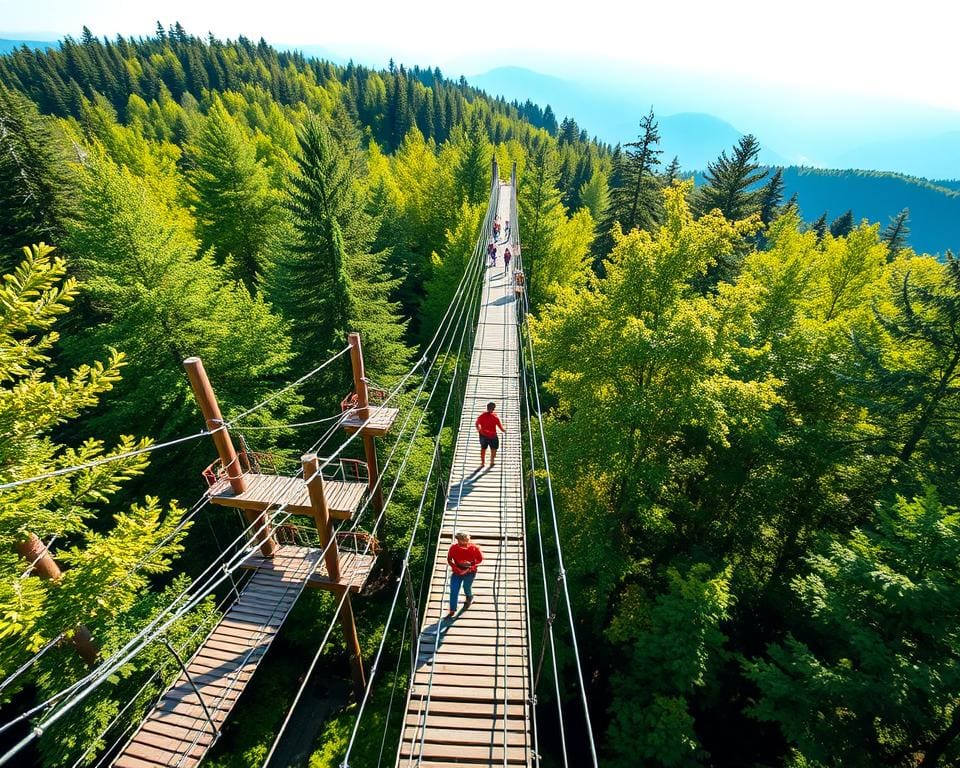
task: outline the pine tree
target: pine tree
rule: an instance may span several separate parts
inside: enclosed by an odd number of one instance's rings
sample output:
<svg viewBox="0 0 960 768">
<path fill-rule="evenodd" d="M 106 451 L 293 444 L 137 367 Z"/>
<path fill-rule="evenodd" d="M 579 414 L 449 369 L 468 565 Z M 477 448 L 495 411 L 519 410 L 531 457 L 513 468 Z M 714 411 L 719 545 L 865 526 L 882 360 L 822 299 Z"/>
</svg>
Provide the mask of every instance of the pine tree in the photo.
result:
<svg viewBox="0 0 960 768">
<path fill-rule="evenodd" d="M 283 323 L 262 300 L 231 280 L 215 263 L 210 254 L 199 255 L 188 214 L 173 203 L 174 193 L 159 188 L 163 180 L 144 181 L 94 148 L 87 158 L 77 216 L 68 226 L 68 251 L 76 256 L 80 273 L 85 276 L 84 294 L 96 314 L 96 321 L 64 343 L 70 361 L 81 360 L 108 345 L 128 354 L 130 375 L 119 385 L 116 407 L 92 420 L 111 434 L 121 434 L 131 422 L 156 435 L 180 434 L 196 425 L 196 408 L 181 366 L 183 358 L 199 355 L 216 386 L 223 410 L 256 402 L 286 378 L 291 346 Z M 291 415 L 291 400 L 277 401 L 275 412 Z M 257 413 L 267 420 L 273 408 Z"/>
<path fill-rule="evenodd" d="M 675 181 L 679 180 L 681 168 L 678 156 L 675 155 L 665 170 L 664 175 L 664 186 L 671 186 Z"/>
<path fill-rule="evenodd" d="M 392 377 L 405 366 L 409 353 L 402 341 L 405 326 L 388 294 L 400 283 L 386 276 L 384 253 L 370 253 L 379 223 L 365 209 L 364 193 L 354 176 L 360 161 L 358 145 L 336 140 L 321 119 L 311 115 L 299 132 L 299 172 L 290 178 L 288 205 L 296 235 L 294 243 L 277 258 L 277 266 L 268 291 L 290 322 L 292 334 L 297 341 L 299 364 L 311 369 L 345 344 L 347 333 L 356 330 L 362 332 L 367 366 L 372 376 Z M 333 371 L 306 389 L 312 399 L 342 394 L 348 380 Z"/>
<path fill-rule="evenodd" d="M 657 224 L 661 199 L 655 173 L 662 150 L 658 149 L 660 136 L 653 109 L 639 122 L 642 133 L 637 141 L 626 144 L 627 150 L 623 159 L 624 165 L 620 173 L 621 185 L 611 190 L 611 211 L 625 232 L 638 228 L 649 230 Z"/>
<path fill-rule="evenodd" d="M 909 208 L 904 208 L 895 217 L 891 217 L 890 222 L 881 235 L 881 239 L 887 244 L 891 261 L 901 250 L 906 247 L 906 243 L 910 233 L 909 224 Z"/>
<path fill-rule="evenodd" d="M 696 202 L 698 211 L 701 215 L 717 208 L 727 218 L 732 221 L 744 219 L 759 211 L 760 195 L 753 187 L 767 175 L 756 160 L 761 146 L 753 135 L 741 137 L 730 158 L 724 150 L 717 160 L 709 164 L 705 175 L 706 184 L 699 188 Z"/>
<path fill-rule="evenodd" d="M 40 116 L 35 106 L 23 96 L 0 85 L 0 268 L 6 274 L 19 262 L 18 253 L 24 243 L 44 241 L 53 243 L 62 239 L 63 221 L 70 214 L 75 184 L 67 169 L 67 159 L 60 138 L 52 124 Z"/>
<path fill-rule="evenodd" d="M 761 223 L 765 226 L 770 224 L 780 211 L 785 185 L 783 181 L 783 170 L 778 167 L 773 175 L 759 191 L 759 210 Z"/>
<path fill-rule="evenodd" d="M 810 226 L 811 231 L 816 233 L 818 241 L 823 239 L 827 232 L 827 213 L 826 211 Z"/>
<path fill-rule="evenodd" d="M 469 126 L 459 125 L 455 128 L 451 136 L 451 141 L 460 153 L 454 173 L 459 202 L 465 201 L 473 205 L 481 204 L 487 200 L 489 195 L 492 153 L 492 148 L 479 115 L 475 113 L 470 121 Z"/>
<path fill-rule="evenodd" d="M 268 268 L 267 245 L 270 233 L 277 221 L 276 200 L 270 189 L 263 163 L 257 160 L 255 148 L 236 121 L 217 99 L 211 108 L 195 143 L 186 150 L 189 164 L 188 177 L 191 183 L 191 198 L 197 219 L 198 233 L 205 247 L 214 247 L 221 261 L 230 257 L 234 262 L 236 274 L 252 291 Z"/>
<path fill-rule="evenodd" d="M 853 230 L 854 222 L 852 210 L 848 210 L 836 218 L 831 224 L 829 230 L 831 235 L 835 237 L 842 237 L 847 235 Z"/>
</svg>

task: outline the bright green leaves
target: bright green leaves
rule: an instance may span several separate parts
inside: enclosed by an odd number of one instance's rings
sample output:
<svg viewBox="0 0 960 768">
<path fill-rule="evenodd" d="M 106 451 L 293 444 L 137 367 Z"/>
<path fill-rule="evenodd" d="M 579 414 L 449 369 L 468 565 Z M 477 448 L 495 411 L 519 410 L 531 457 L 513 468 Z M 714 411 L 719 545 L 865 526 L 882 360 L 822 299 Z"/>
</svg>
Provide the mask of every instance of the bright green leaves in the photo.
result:
<svg viewBox="0 0 960 768">
<path fill-rule="evenodd" d="M 908 753 L 920 756 L 935 748 L 946 765 L 958 758 L 957 746 L 939 744 L 956 714 L 956 692 L 960 687 L 960 574 L 960 516 L 955 508 L 943 506 L 929 489 L 926 496 L 909 501 L 901 497 L 879 512 L 876 527 L 855 530 L 848 539 L 827 541 L 806 559 L 811 571 L 792 580 L 793 591 L 806 621 L 793 636 L 768 648 L 769 659 L 746 663 L 747 673 L 762 693 L 752 712 L 756 718 L 777 722 L 789 740 L 808 758 L 827 765 L 869 766 L 886 763 L 901 764 Z"/>
</svg>

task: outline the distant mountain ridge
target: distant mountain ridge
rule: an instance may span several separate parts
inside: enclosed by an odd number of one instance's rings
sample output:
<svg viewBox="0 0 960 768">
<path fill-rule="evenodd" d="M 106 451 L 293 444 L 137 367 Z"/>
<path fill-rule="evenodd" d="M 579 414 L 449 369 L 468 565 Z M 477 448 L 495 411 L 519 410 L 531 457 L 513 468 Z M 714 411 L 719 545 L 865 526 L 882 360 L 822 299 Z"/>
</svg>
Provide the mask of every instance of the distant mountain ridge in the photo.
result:
<svg viewBox="0 0 960 768">
<path fill-rule="evenodd" d="M 884 122 L 893 122 L 896 113 L 872 110 L 860 133 L 831 141 L 821 137 L 815 142 L 809 132 L 799 131 L 801 138 L 787 139 L 780 135 L 773 142 L 764 133 L 764 125 L 770 126 L 769 121 L 740 118 L 742 131 L 721 116 L 696 109 L 701 100 L 691 93 L 672 91 L 652 75 L 625 89 L 608 88 L 595 73 L 591 81 L 567 80 L 520 67 L 501 67 L 467 78 L 472 84 L 492 94 L 522 101 L 528 99 L 543 106 L 549 103 L 558 117 L 571 116 L 590 134 L 611 143 L 635 140 L 639 120 L 652 105 L 660 120 L 665 158 L 677 154 L 686 170 L 702 170 L 708 160 L 715 158 L 734 133 L 754 133 L 763 147 L 761 161 L 770 164 L 812 164 L 822 167 L 852 167 L 904 173 L 923 177 L 960 178 L 960 115 L 956 116 L 954 131 L 914 122 L 907 135 L 879 140 L 872 136 L 870 124 L 878 131 Z M 803 126 L 805 120 L 801 109 L 793 126 Z M 769 108 L 773 114 L 779 107 L 770 103 Z M 779 122 L 790 121 L 782 116 Z"/>
<path fill-rule="evenodd" d="M 25 45 L 29 48 L 38 49 L 44 49 L 58 46 L 55 41 L 25 40 L 0 38 L 0 55 L 9 53 Z"/>
<path fill-rule="evenodd" d="M 943 255 L 947 249 L 960 253 L 960 182 L 952 182 L 956 189 L 923 179 L 900 174 L 855 170 L 831 170 L 792 166 L 783 169 L 786 201 L 796 192 L 801 216 L 806 222 L 813 222 L 826 212 L 829 222 L 851 209 L 856 222 L 862 219 L 879 223 L 883 227 L 904 208 L 910 209 L 908 244 L 917 252 Z M 704 183 L 702 174 L 697 174 L 696 184 Z"/>
</svg>

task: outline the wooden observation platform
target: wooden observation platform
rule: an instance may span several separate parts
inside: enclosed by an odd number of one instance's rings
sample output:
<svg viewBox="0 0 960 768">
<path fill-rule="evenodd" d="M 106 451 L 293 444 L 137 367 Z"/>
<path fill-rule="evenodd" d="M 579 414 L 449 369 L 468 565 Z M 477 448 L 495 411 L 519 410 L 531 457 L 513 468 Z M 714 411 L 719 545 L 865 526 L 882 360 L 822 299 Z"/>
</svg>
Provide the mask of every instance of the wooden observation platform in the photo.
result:
<svg viewBox="0 0 960 768">
<path fill-rule="evenodd" d="M 524 527 L 516 293 L 512 274 L 505 273 L 502 256 L 506 242 L 498 244 L 498 266 L 486 268 L 480 315 L 430 588 L 420 633 L 417 666 L 408 695 L 396 765 L 400 768 L 452 768 L 456 766 L 532 766 L 527 589 Z M 456 531 L 468 531 L 485 556 L 474 582 L 474 603 L 451 620 L 446 620 L 450 570 L 445 558 Z M 474 421 L 492 400 L 506 430 L 494 468 L 479 471 L 479 447 Z M 510 219 L 513 185 L 501 184 L 497 209 L 501 222 Z"/>
<path fill-rule="evenodd" d="M 184 361 L 190 382 L 220 458 L 204 472 L 211 503 L 239 508 L 252 532 L 250 543 L 258 546 L 259 555 L 247 555 L 240 567 L 254 572 L 230 608 L 190 659 L 184 662 L 168 643 L 183 673 L 161 697 L 111 764 L 117 768 L 191 767 L 197 765 L 217 739 L 222 726 L 305 587 L 333 591 L 342 598 L 339 615 L 349 653 L 354 684 L 359 694 L 365 689 L 365 677 L 350 595 L 363 592 L 377 561 L 377 549 L 371 536 L 353 533 L 337 534 L 332 520 L 351 520 L 368 498 L 378 515 L 383 511 L 374 438 L 387 433 L 398 411 L 369 403 L 359 335 L 349 335 L 356 391 L 347 397 L 351 404 L 340 423 L 350 434 L 360 430 L 366 461 L 342 459 L 333 464 L 310 453 L 302 457 L 302 477 L 288 477 L 266 469 L 264 457 L 235 450 L 209 381 L 198 357 Z M 274 521 L 274 514 L 282 511 L 286 521 L 295 515 L 313 518 L 313 535 L 320 547 L 298 545 L 298 526 Z M 341 541 L 364 542 L 363 551 L 341 551 Z M 292 531 L 293 542 L 284 541 Z"/>
</svg>

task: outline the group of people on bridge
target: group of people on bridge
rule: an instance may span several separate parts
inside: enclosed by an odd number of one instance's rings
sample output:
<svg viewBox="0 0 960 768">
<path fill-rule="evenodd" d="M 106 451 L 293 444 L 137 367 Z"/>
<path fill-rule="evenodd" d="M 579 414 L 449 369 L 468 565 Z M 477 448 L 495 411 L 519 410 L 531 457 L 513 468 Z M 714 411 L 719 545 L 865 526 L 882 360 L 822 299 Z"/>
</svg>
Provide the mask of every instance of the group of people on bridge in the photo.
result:
<svg viewBox="0 0 960 768">
<path fill-rule="evenodd" d="M 469 608 L 473 601 L 472 585 L 483 557 L 482 553 L 478 546 L 472 542 L 470 534 L 464 530 L 455 534 L 456 541 L 448 549 L 447 562 L 451 569 L 450 592 L 448 618 L 456 617 L 459 600 L 459 594 L 462 588 L 465 596 L 464 609 Z M 478 471 L 482 471 L 486 465 L 486 452 L 490 451 L 490 468 L 494 468 L 499 444 L 499 431 L 505 435 L 506 431 L 496 412 L 496 403 L 489 402 L 485 411 L 478 416 L 475 423 L 479 438 L 481 463 Z M 499 217 L 495 217 L 492 227 L 492 237 L 486 249 L 492 266 L 496 266 L 497 247 L 502 230 L 504 234 L 504 242 L 508 241 L 510 236 L 510 220 L 506 220 L 502 228 Z M 509 271 L 512 255 L 508 245 L 503 252 L 505 272 Z M 522 274 L 518 273 L 520 287 L 523 283 Z"/>
<path fill-rule="evenodd" d="M 503 242 L 508 242 L 510 235 L 510 224 L 509 220 L 505 220 L 505 224 L 502 229 L 498 216 L 494 221 L 492 227 L 492 237 L 487 247 L 487 253 L 490 259 L 490 266 L 496 266 L 497 258 L 497 247 L 496 243 L 500 241 L 500 232 L 504 232 Z M 508 245 L 503 253 L 505 272 L 509 271 L 512 254 Z"/>
</svg>

